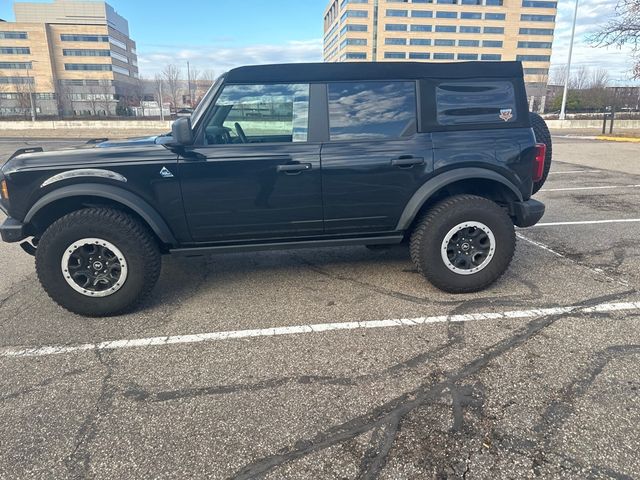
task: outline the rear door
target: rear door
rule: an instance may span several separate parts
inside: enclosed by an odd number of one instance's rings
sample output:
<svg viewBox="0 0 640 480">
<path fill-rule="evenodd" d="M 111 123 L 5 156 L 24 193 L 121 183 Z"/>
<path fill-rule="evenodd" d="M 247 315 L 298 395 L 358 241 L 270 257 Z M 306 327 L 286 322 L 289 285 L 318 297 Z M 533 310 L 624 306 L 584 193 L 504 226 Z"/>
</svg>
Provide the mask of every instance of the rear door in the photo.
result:
<svg viewBox="0 0 640 480">
<path fill-rule="evenodd" d="M 399 219 L 409 199 L 426 180 L 433 169 L 431 135 L 418 133 L 417 122 L 417 85 L 415 81 L 330 82 L 327 87 L 329 122 L 329 141 L 323 145 L 321 153 L 322 165 L 323 197 L 325 213 L 325 232 L 336 234 L 393 231 L 396 227 Z"/>
</svg>

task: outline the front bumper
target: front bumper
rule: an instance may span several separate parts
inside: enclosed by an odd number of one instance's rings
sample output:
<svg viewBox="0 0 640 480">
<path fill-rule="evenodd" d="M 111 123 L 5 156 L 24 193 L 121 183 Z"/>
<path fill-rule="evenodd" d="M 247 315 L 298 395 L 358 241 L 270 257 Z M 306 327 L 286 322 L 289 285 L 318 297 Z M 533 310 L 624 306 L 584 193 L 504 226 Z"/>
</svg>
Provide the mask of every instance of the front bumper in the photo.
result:
<svg viewBox="0 0 640 480">
<path fill-rule="evenodd" d="M 3 241 L 6 242 L 13 243 L 21 241 L 28 237 L 25 232 L 25 226 L 20 222 L 10 217 L 8 217 L 0 227 L 0 235 Z"/>
<path fill-rule="evenodd" d="M 532 226 L 538 223 L 545 213 L 545 205 L 537 200 L 530 199 L 530 200 L 523 202 L 518 202 L 511 204 L 511 215 L 514 219 L 515 225 L 523 228 Z"/>
</svg>

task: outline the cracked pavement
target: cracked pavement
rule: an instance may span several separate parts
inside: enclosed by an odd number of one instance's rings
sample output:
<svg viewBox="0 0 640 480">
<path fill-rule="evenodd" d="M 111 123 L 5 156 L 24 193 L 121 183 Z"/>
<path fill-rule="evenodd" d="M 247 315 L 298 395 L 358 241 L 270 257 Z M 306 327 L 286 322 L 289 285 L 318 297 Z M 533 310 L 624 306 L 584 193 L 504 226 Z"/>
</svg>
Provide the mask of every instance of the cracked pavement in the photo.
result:
<svg viewBox="0 0 640 480">
<path fill-rule="evenodd" d="M 640 310 L 630 310 L 430 324 L 405 328 L 362 329 L 105 351 L 98 350 L 29 358 L 0 358 L 0 479 L 99 478 L 432 479 L 555 478 L 631 479 L 640 477 L 640 375 Z M 311 324 L 516 310 L 640 301 L 639 223 L 541 226 L 522 231 L 513 265 L 500 282 L 478 294 L 451 296 L 435 290 L 417 274 L 404 247 L 375 252 L 359 247 L 236 254 L 198 258 L 165 258 L 161 280 L 143 309 L 123 317 L 91 320 L 70 314 L 53 304 L 38 285 L 31 259 L 15 245 L 0 244 L 0 347 L 70 345 L 114 340 Z M 640 185 L 640 145 L 600 143 L 581 139 L 556 139 L 554 171 L 544 189 Z M 544 223 L 640 218 L 640 188 L 547 191 L 536 195 L 549 207 Z M 20 142 L 0 140 L 0 157 L 20 147 Z"/>
</svg>

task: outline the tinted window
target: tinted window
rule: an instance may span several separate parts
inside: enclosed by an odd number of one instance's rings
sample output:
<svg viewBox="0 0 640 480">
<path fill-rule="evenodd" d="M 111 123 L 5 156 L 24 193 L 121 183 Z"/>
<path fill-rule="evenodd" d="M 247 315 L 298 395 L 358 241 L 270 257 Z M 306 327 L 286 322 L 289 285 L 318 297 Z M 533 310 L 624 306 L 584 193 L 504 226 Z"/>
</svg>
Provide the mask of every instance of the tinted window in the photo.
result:
<svg viewBox="0 0 640 480">
<path fill-rule="evenodd" d="M 329 98 L 330 132 L 331 140 L 381 140 L 411 135 L 417 131 L 416 116 L 416 98 L 414 82 L 367 82 L 363 83 L 331 83 L 328 87 Z"/>
<path fill-rule="evenodd" d="M 442 125 L 447 125 L 497 123 L 504 123 L 516 120 L 516 110 L 514 89 L 512 84 L 508 82 L 475 82 L 462 81 L 442 83 L 436 89 L 436 95 L 438 123 Z"/>
<path fill-rule="evenodd" d="M 206 144 L 224 144 L 290 142 L 303 142 L 308 139 L 309 84 L 274 84 L 272 85 L 226 85 L 216 102 L 210 119 L 205 129 Z"/>
</svg>

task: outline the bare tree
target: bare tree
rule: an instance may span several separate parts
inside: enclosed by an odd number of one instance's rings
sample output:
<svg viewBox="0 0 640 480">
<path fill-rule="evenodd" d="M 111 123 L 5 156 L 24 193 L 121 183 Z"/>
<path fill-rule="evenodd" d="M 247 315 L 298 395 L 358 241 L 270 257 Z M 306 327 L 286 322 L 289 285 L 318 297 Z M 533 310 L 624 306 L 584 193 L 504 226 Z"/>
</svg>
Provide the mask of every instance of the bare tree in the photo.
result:
<svg viewBox="0 0 640 480">
<path fill-rule="evenodd" d="M 145 79 L 141 76 L 136 79 L 132 86 L 131 93 L 131 99 L 133 104 L 139 106 L 141 110 L 142 117 L 145 117 L 144 103 L 145 93 Z"/>
<path fill-rule="evenodd" d="M 160 111 L 160 116 L 162 117 L 163 108 L 164 100 L 164 95 L 166 90 L 165 83 L 163 79 L 162 75 L 158 74 L 154 77 L 154 92 Z"/>
<path fill-rule="evenodd" d="M 162 70 L 161 75 L 165 85 L 173 110 L 177 109 L 180 92 L 181 70 L 175 64 L 169 64 Z"/>
<path fill-rule="evenodd" d="M 590 39 L 592 43 L 598 46 L 630 46 L 633 53 L 634 66 L 632 68 L 632 74 L 635 79 L 640 78 L 640 0 L 619 0 L 616 9 L 616 15 L 595 34 Z"/>
<path fill-rule="evenodd" d="M 32 110 L 37 110 L 37 100 L 35 96 L 35 85 L 34 81 L 30 81 L 28 76 L 23 77 L 19 77 L 20 79 L 15 85 L 15 91 L 17 95 L 17 102 L 18 106 L 26 117 L 30 117 Z"/>
<path fill-rule="evenodd" d="M 111 116 L 111 106 L 114 105 L 115 101 L 111 86 L 107 83 L 101 83 L 98 89 L 98 104 L 104 111 L 106 116 Z"/>
<path fill-rule="evenodd" d="M 594 89 L 603 89 L 607 87 L 610 83 L 609 74 L 607 70 L 603 68 L 600 68 L 595 70 L 591 71 L 588 79 L 588 87 Z"/>
</svg>

